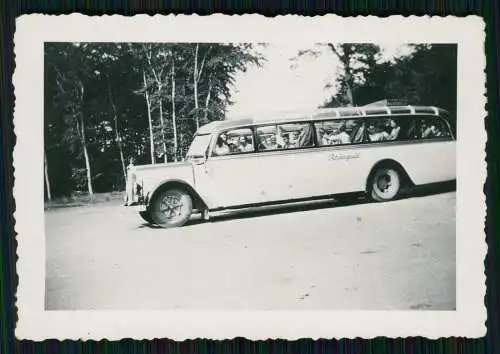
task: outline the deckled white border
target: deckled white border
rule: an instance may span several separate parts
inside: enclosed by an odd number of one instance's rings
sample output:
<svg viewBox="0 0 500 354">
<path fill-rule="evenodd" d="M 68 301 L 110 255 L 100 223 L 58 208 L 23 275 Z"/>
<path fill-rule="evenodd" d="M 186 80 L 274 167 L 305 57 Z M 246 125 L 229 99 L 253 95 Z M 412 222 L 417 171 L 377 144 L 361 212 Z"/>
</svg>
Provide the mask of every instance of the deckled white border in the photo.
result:
<svg viewBox="0 0 500 354">
<path fill-rule="evenodd" d="M 466 18 L 412 17 L 393 16 L 388 18 L 365 17 L 343 18 L 332 15 L 311 18 L 295 16 L 268 18 L 257 15 L 232 16 L 214 15 L 206 17 L 194 16 L 137 16 L 130 18 L 118 16 L 89 17 L 76 14 L 67 16 L 25 15 L 17 20 L 15 39 L 16 68 L 14 78 L 16 100 L 14 120 L 17 139 L 14 154 L 15 175 L 16 225 L 19 258 L 17 266 L 20 281 L 17 296 L 19 322 L 15 333 L 18 338 L 38 340 L 49 338 L 70 339 L 169 338 L 179 340 L 198 337 L 220 339 L 242 336 L 252 339 L 283 338 L 294 339 L 307 337 L 316 338 L 425 336 L 431 338 L 454 336 L 480 337 L 485 335 L 486 311 L 484 305 L 485 281 L 483 261 L 486 253 L 484 230 L 485 204 L 483 189 L 486 173 L 484 148 L 486 139 L 484 127 L 485 86 L 484 25 L 482 19 L 471 16 Z M 43 46 L 44 41 L 128 41 L 141 42 L 154 41 L 177 42 L 299 42 L 307 45 L 318 42 L 458 43 L 458 128 L 459 136 L 457 148 L 457 311 L 451 311 L 241 311 L 44 311 L 45 250 L 43 202 Z"/>
</svg>

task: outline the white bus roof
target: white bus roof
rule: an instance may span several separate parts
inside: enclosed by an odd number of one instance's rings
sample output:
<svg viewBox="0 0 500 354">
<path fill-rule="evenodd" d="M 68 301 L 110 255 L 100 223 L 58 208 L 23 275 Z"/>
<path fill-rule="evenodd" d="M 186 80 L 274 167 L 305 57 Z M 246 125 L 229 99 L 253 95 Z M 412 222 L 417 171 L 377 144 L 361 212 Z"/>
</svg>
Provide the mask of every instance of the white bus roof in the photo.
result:
<svg viewBox="0 0 500 354">
<path fill-rule="evenodd" d="M 439 116 L 447 112 L 440 108 L 429 106 L 408 106 L 401 106 L 347 107 L 319 109 L 304 111 L 296 111 L 277 113 L 258 114 L 258 120 L 250 116 L 242 118 L 218 121 L 214 121 L 200 127 L 197 134 L 209 134 L 229 129 L 262 124 L 283 123 L 301 121 L 313 121 L 327 119 L 343 119 L 347 118 L 352 119 L 374 116 L 389 116 L 393 115 L 402 116 L 425 115 L 432 115 Z"/>
</svg>

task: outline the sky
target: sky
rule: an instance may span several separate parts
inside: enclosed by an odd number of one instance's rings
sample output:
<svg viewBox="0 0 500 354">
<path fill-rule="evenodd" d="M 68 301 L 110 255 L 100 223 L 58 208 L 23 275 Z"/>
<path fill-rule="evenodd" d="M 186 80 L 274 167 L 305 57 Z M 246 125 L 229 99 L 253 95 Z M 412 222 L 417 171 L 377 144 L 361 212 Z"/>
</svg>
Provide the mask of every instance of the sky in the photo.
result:
<svg viewBox="0 0 500 354">
<path fill-rule="evenodd" d="M 295 68 L 290 67 L 293 63 L 290 58 L 295 57 L 299 50 L 308 48 L 302 44 L 282 43 L 278 44 L 270 44 L 265 48 L 260 50 L 267 60 L 262 67 L 251 67 L 245 73 L 241 73 L 236 76 L 232 99 L 235 103 L 228 109 L 228 119 L 251 114 L 258 120 L 258 112 L 281 111 L 287 111 L 299 109 L 314 109 L 327 100 L 334 92 L 333 88 L 325 89 L 326 84 L 334 82 L 338 63 L 337 59 L 334 54 L 327 51 L 318 57 L 303 56 L 298 62 Z M 381 45 L 385 58 L 392 58 L 397 55 L 408 53 L 407 45 L 391 45 Z M 309 48 L 313 48 L 313 43 Z"/>
</svg>

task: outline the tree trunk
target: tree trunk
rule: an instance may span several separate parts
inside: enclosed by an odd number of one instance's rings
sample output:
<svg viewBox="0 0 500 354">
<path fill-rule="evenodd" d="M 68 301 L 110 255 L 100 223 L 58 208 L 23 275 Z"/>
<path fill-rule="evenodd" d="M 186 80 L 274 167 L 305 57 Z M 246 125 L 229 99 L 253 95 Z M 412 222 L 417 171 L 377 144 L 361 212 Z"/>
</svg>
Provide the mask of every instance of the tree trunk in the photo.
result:
<svg viewBox="0 0 500 354">
<path fill-rule="evenodd" d="M 93 192 L 92 183 L 91 170 L 88 152 L 87 149 L 85 133 L 85 128 L 84 123 L 83 116 L 81 113 L 77 119 L 77 126 L 79 126 L 80 132 L 80 138 L 82 144 L 82 148 L 84 153 L 85 165 L 86 165 L 87 185 L 88 191 L 91 201 L 93 200 Z"/>
<path fill-rule="evenodd" d="M 204 123 L 207 123 L 208 121 L 208 111 L 209 103 L 211 95 L 212 85 L 211 79 L 209 79 L 209 85 L 207 94 L 205 103 L 204 118 Z"/>
<path fill-rule="evenodd" d="M 162 142 L 164 153 L 164 161 L 166 164 L 168 160 L 167 155 L 167 151 L 165 138 L 164 127 L 163 113 L 162 98 L 162 86 L 159 82 L 158 85 L 159 105 L 159 110 L 160 120 L 161 130 Z"/>
<path fill-rule="evenodd" d="M 199 127 L 199 118 L 198 113 L 199 115 L 198 90 L 198 53 L 199 45 L 200 44 L 196 43 L 194 58 L 193 82 L 194 90 L 195 115 L 196 128 L 198 131 Z"/>
<path fill-rule="evenodd" d="M 79 128 L 80 139 L 81 141 L 82 147 L 84 154 L 85 163 L 86 167 L 87 183 L 88 193 L 91 201 L 93 201 L 93 197 L 92 178 L 90 162 L 88 153 L 87 148 L 86 140 L 84 118 L 83 120 L 82 104 L 84 100 L 84 87 L 82 83 L 78 82 L 80 90 L 80 110 L 74 114 L 77 124 L 77 129 Z"/>
<path fill-rule="evenodd" d="M 345 66 L 346 76 L 345 80 L 346 88 L 346 95 L 350 106 L 353 107 L 354 105 L 353 95 L 352 82 L 352 76 L 350 73 L 350 69 L 346 64 Z"/>
<path fill-rule="evenodd" d="M 349 65 L 349 54 L 345 52 L 342 56 L 332 43 L 328 43 L 329 47 L 338 58 L 344 67 L 345 75 L 346 93 L 346 97 L 348 101 L 350 106 L 354 106 L 353 93 L 353 88 L 352 81 L 353 79 L 351 73 L 351 69 Z M 346 50 L 346 48 L 344 45 L 344 50 Z"/>
<path fill-rule="evenodd" d="M 173 132 L 174 138 L 173 136 L 174 152 L 174 161 L 177 162 L 177 151 L 178 147 L 177 136 L 176 117 L 175 96 L 175 61 L 173 57 L 172 59 L 171 74 L 171 90 L 172 112 L 172 118 Z"/>
<path fill-rule="evenodd" d="M 47 193 L 47 197 L 48 201 L 50 201 L 52 200 L 51 193 L 49 177 L 48 172 L 48 167 L 47 156 L 44 150 L 44 173 L 46 188 Z"/>
<path fill-rule="evenodd" d="M 149 123 L 150 143 L 150 147 L 151 163 L 154 164 L 155 162 L 154 139 L 152 122 L 151 111 L 151 104 L 148 93 L 147 86 L 145 71 L 143 69 L 143 77 L 145 93 L 145 98 L 147 106 L 148 119 Z"/>
<path fill-rule="evenodd" d="M 110 102 L 112 107 L 114 119 L 115 135 L 116 140 L 119 151 L 121 162 L 124 180 L 125 184 L 127 179 L 126 167 L 123 152 L 121 137 L 118 130 L 118 116 L 116 106 L 114 102 L 111 89 L 111 85 L 109 83 L 108 88 L 108 93 Z"/>
</svg>

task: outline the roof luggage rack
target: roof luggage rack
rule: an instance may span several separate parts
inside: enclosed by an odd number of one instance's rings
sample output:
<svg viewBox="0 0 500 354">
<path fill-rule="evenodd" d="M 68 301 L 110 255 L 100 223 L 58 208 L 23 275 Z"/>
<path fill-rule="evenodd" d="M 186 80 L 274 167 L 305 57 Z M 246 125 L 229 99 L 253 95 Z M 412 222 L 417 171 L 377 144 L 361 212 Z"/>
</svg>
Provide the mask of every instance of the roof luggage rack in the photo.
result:
<svg viewBox="0 0 500 354">
<path fill-rule="evenodd" d="M 406 105 L 402 106 L 373 106 L 351 107 L 345 107 L 322 109 L 313 115 L 314 118 L 329 117 L 333 115 L 336 118 L 344 117 L 363 116 L 397 115 L 400 114 L 406 115 L 427 114 L 432 114 L 438 116 L 440 115 L 440 109 L 432 106 L 421 106 Z"/>
</svg>

